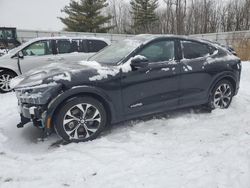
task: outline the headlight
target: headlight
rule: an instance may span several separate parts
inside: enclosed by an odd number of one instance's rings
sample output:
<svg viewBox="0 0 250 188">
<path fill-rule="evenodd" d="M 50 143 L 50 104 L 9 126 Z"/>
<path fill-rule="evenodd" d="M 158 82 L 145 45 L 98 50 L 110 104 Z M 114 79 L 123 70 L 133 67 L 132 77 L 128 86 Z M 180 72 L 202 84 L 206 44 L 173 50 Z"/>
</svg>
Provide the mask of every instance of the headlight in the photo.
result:
<svg viewBox="0 0 250 188">
<path fill-rule="evenodd" d="M 49 100 L 61 90 L 61 85 L 56 83 L 51 83 L 49 84 L 44 84 L 32 87 L 22 88 L 16 90 L 16 95 L 18 99 L 21 103 L 35 104 L 42 105 L 47 104 Z"/>
</svg>

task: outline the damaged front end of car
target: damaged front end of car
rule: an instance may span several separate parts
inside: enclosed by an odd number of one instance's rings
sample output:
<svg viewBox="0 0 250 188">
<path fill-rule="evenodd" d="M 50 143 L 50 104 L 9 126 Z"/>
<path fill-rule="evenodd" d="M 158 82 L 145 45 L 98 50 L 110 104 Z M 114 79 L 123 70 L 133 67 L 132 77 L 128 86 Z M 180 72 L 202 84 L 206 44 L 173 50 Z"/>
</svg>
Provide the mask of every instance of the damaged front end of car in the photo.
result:
<svg viewBox="0 0 250 188">
<path fill-rule="evenodd" d="M 48 103 L 57 96 L 60 92 L 62 88 L 62 85 L 58 83 L 50 83 L 48 84 L 43 84 L 31 87 L 27 87 L 19 88 L 15 89 L 16 95 L 18 99 L 18 107 L 21 118 L 21 122 L 16 126 L 19 128 L 23 127 L 25 124 L 31 121 L 34 125 L 35 126 L 43 129 L 46 130 L 47 134 L 49 133 L 52 126 L 52 121 L 51 117 L 47 114 L 48 107 Z"/>
</svg>

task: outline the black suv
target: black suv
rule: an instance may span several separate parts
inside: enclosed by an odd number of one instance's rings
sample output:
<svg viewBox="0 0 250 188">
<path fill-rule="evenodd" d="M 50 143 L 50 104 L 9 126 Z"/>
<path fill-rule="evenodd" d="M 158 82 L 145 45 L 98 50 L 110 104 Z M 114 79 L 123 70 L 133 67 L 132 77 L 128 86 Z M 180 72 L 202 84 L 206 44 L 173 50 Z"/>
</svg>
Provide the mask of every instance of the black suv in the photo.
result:
<svg viewBox="0 0 250 188">
<path fill-rule="evenodd" d="M 206 41 L 177 36 L 153 35 L 140 35 L 115 43 L 93 56 L 87 61 L 74 64 L 56 64 L 17 78 L 12 81 L 19 103 L 21 118 L 21 122 L 17 127 L 21 127 L 32 119 L 34 126 L 42 128 L 48 132 L 54 128 L 57 134 L 65 140 L 75 142 L 91 140 L 97 137 L 102 130 L 108 125 L 126 120 L 179 108 L 201 105 L 209 109 L 220 108 L 228 108 L 233 98 L 238 92 L 241 72 L 241 63 L 240 59 L 224 48 L 219 45 Z"/>
</svg>

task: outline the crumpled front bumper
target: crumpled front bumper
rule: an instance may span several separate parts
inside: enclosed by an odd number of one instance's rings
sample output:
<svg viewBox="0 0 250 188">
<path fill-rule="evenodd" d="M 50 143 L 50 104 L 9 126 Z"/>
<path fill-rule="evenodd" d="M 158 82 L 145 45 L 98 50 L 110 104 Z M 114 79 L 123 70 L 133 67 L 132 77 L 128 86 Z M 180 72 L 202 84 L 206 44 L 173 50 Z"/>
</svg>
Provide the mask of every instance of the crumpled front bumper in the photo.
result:
<svg viewBox="0 0 250 188">
<path fill-rule="evenodd" d="M 46 124 L 47 112 L 47 110 L 45 106 L 38 106 L 34 105 L 22 104 L 19 103 L 18 107 L 21 118 L 21 123 L 17 124 L 20 126 L 18 127 L 21 127 L 26 124 L 26 123 L 31 121 L 37 127 L 41 128 L 45 128 Z"/>
<path fill-rule="evenodd" d="M 58 94 L 61 88 L 62 87 L 58 86 L 56 87 L 52 87 L 42 93 L 32 93 L 30 94 L 26 91 L 30 91 L 24 89 L 16 90 L 16 95 L 18 99 L 18 109 L 21 117 L 21 121 L 18 125 L 18 127 L 23 127 L 23 125 L 30 121 L 33 122 L 34 126 L 41 128 L 50 128 L 51 126 L 51 119 L 48 115 L 47 113 L 48 107 L 49 102 L 53 100 Z"/>
<path fill-rule="evenodd" d="M 26 118 L 30 119 L 34 118 L 41 119 L 42 117 L 42 108 L 38 106 L 34 106 L 24 105 L 20 104 L 18 107 L 19 109 L 19 113 L 23 115 Z"/>
</svg>

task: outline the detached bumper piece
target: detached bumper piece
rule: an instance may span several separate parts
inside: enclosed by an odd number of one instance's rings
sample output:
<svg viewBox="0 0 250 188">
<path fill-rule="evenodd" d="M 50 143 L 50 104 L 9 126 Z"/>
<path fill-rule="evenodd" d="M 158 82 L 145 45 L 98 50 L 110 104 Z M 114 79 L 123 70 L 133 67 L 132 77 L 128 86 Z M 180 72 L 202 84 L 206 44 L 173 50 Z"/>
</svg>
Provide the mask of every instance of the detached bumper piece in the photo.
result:
<svg viewBox="0 0 250 188">
<path fill-rule="evenodd" d="M 42 140 L 43 140 L 48 136 L 50 135 L 52 131 L 51 126 L 51 118 L 48 118 L 46 112 L 46 110 L 41 106 L 30 106 L 30 107 L 27 105 L 20 105 L 19 108 L 20 113 L 21 121 L 18 125 L 17 123 L 17 128 L 23 128 L 26 123 L 32 122 L 34 126 L 39 128 L 43 130 L 43 135 L 41 139 Z"/>
<path fill-rule="evenodd" d="M 26 118 L 21 115 L 20 114 L 21 120 L 21 121 L 18 125 L 17 123 L 17 128 L 23 128 L 25 124 L 29 123 L 30 121 L 30 119 Z"/>
<path fill-rule="evenodd" d="M 44 137 L 48 136 L 51 132 L 52 124 L 52 118 L 47 114 L 47 110 L 49 102 L 57 96 L 60 92 L 62 88 L 62 85 L 54 82 L 51 82 L 51 83 L 34 86 L 30 87 L 20 88 L 15 89 L 16 95 L 18 99 L 19 107 L 19 112 L 21 116 L 21 121 L 17 126 L 19 129 L 29 122 L 32 122 L 34 126 L 35 126 L 44 130 Z"/>
<path fill-rule="evenodd" d="M 19 105 L 20 114 L 24 115 L 22 116 L 29 119 L 31 119 L 35 118 L 40 119 L 42 118 L 42 114 L 44 110 L 42 106 L 27 105 L 25 104 L 23 105 Z"/>
<path fill-rule="evenodd" d="M 29 87 L 23 88 L 19 88 L 15 89 L 16 95 L 18 99 L 19 107 L 19 112 L 21 116 L 21 123 L 17 125 L 19 126 L 17 127 L 22 127 L 26 122 L 27 124 L 27 119 L 34 123 L 35 126 L 41 128 L 45 128 L 47 120 L 47 108 L 49 101 L 57 96 L 62 87 L 60 84 L 54 83 L 47 83 L 49 84 L 45 84 Z"/>
</svg>

